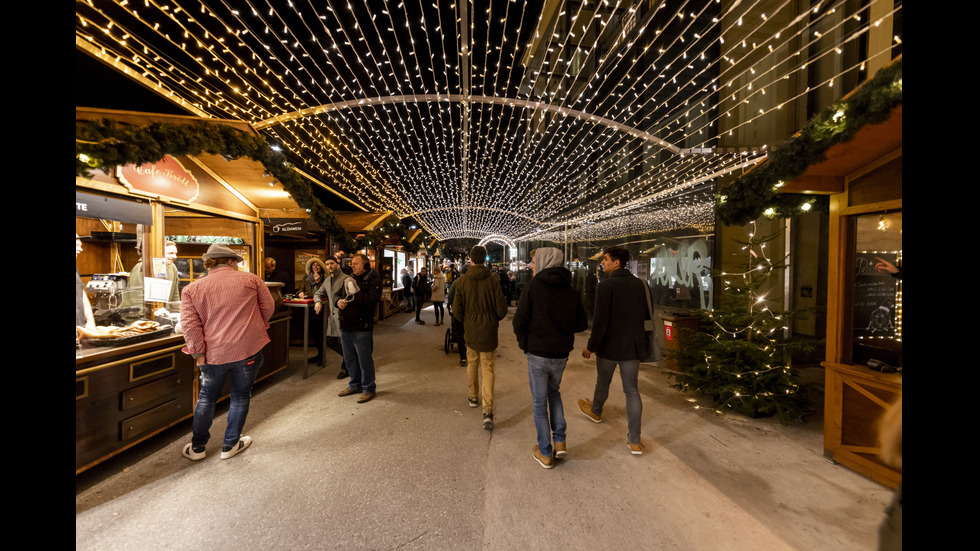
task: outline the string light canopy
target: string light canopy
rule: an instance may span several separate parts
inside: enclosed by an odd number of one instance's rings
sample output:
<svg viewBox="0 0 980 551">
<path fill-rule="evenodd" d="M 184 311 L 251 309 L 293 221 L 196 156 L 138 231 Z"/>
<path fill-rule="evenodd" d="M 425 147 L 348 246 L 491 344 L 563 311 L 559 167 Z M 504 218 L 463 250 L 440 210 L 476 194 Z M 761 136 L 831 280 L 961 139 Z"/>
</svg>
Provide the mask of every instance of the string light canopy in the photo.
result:
<svg viewBox="0 0 980 551">
<path fill-rule="evenodd" d="M 762 161 L 767 153 L 766 144 L 731 145 L 738 136 L 807 98 L 805 92 L 789 98 L 782 88 L 786 80 L 805 76 L 810 64 L 837 57 L 835 73 L 820 86 L 832 87 L 844 77 L 866 71 L 865 62 L 847 63 L 841 51 L 880 22 L 870 18 L 871 7 L 886 0 L 871 0 L 853 11 L 843 0 L 816 1 L 812 9 L 799 15 L 793 2 L 766 0 L 577 1 L 553 0 L 92 0 L 76 2 L 76 45 L 198 116 L 245 120 L 281 145 L 306 173 L 363 208 L 412 218 L 439 240 L 505 235 L 515 239 L 538 237 L 573 226 L 587 228 L 594 238 L 647 228 L 703 227 L 708 221 L 718 179 Z M 866 59 L 890 54 L 888 43 Z M 901 4 L 888 0 L 891 16 Z"/>
</svg>

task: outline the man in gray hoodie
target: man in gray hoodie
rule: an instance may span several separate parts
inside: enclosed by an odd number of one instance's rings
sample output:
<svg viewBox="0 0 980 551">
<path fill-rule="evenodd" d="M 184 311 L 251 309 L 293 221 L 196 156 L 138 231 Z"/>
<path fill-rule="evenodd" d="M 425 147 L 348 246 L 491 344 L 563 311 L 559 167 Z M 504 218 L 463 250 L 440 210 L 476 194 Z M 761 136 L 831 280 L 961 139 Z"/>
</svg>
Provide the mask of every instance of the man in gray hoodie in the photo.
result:
<svg viewBox="0 0 980 551">
<path fill-rule="evenodd" d="M 480 405 L 478 394 L 482 397 L 483 413 L 483 427 L 488 430 L 493 429 L 494 393 L 494 373 L 495 351 L 498 345 L 498 322 L 506 317 L 508 306 L 497 277 L 491 277 L 491 270 L 485 266 L 487 253 L 484 247 L 477 245 L 469 253 L 472 264 L 465 275 L 461 276 L 457 281 L 452 304 L 452 316 L 462 322 L 467 351 L 468 404 L 474 408 Z M 482 373 L 482 385 L 478 385 L 478 377 Z"/>
<path fill-rule="evenodd" d="M 563 266 L 563 253 L 557 248 L 543 247 L 532 251 L 532 268 L 534 276 L 528 283 L 518 303 L 513 322 L 514 330 L 519 347 L 526 353 L 537 443 L 532 449 L 532 457 L 543 467 L 550 470 L 554 465 L 554 458 L 563 458 L 566 454 L 566 426 L 559 387 L 569 354 L 574 345 L 574 334 L 588 329 L 588 320 L 578 292 L 571 285 L 572 273 Z"/>
</svg>

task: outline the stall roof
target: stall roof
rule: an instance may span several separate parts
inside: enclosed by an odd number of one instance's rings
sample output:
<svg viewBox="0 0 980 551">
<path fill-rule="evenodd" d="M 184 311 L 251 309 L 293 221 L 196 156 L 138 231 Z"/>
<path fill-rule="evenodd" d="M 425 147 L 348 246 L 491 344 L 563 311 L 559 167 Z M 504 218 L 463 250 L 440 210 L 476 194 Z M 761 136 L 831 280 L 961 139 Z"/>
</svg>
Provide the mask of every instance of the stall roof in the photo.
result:
<svg viewBox="0 0 980 551">
<path fill-rule="evenodd" d="M 849 142 L 837 144 L 827 151 L 825 161 L 810 166 L 804 173 L 782 188 L 779 192 L 800 193 L 838 193 L 843 191 L 844 177 L 858 171 L 863 167 L 894 152 L 901 153 L 902 143 L 902 106 L 900 105 L 893 110 L 889 119 L 882 123 L 862 127 Z"/>
<path fill-rule="evenodd" d="M 393 213 L 391 210 L 384 212 L 336 212 L 335 215 L 339 223 L 349 232 L 353 234 L 370 232 L 376 229 Z"/>
<path fill-rule="evenodd" d="M 202 154 L 189 159 L 257 210 L 271 209 L 288 211 L 300 208 L 297 204 L 279 184 L 271 185 L 275 179 L 266 173 L 264 166 L 259 162 L 246 158 L 235 159 L 230 161 L 220 155 Z M 192 116 L 146 113 L 116 110 L 76 107 L 76 123 L 104 119 L 112 119 L 122 124 L 145 125 L 155 121 L 176 124 L 185 124 L 204 123 L 225 125 L 257 136 L 261 136 L 250 124 L 240 121 L 204 118 Z"/>
</svg>

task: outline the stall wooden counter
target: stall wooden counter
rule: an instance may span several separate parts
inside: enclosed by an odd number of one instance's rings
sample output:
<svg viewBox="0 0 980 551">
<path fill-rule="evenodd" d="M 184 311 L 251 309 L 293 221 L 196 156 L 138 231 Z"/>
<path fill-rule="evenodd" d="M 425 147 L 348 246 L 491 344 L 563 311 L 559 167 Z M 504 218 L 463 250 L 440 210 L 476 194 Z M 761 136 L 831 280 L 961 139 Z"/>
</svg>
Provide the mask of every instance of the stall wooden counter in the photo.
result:
<svg viewBox="0 0 980 551">
<path fill-rule="evenodd" d="M 197 397 L 199 373 L 191 356 L 180 351 L 185 343 L 182 335 L 172 334 L 161 338 L 126 346 L 76 350 L 76 474 L 81 472 L 135 445 L 192 416 Z M 277 311 L 270 321 L 269 334 L 272 341 L 262 350 L 266 360 L 257 375 L 257 382 L 288 366 L 289 312 Z M 226 385 L 222 400 L 229 394 Z"/>
</svg>

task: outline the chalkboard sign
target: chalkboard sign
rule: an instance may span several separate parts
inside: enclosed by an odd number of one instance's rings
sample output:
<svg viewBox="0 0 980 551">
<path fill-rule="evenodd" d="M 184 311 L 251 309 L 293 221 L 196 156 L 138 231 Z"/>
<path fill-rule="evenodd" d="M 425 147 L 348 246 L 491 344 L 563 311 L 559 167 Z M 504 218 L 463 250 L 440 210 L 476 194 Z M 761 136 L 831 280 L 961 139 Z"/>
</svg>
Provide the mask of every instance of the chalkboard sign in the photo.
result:
<svg viewBox="0 0 980 551">
<path fill-rule="evenodd" d="M 854 264 L 854 337 L 893 337 L 896 332 L 895 319 L 896 300 L 899 280 L 887 272 L 878 272 L 875 267 L 879 258 L 897 265 L 897 254 L 893 253 L 857 253 Z"/>
</svg>

